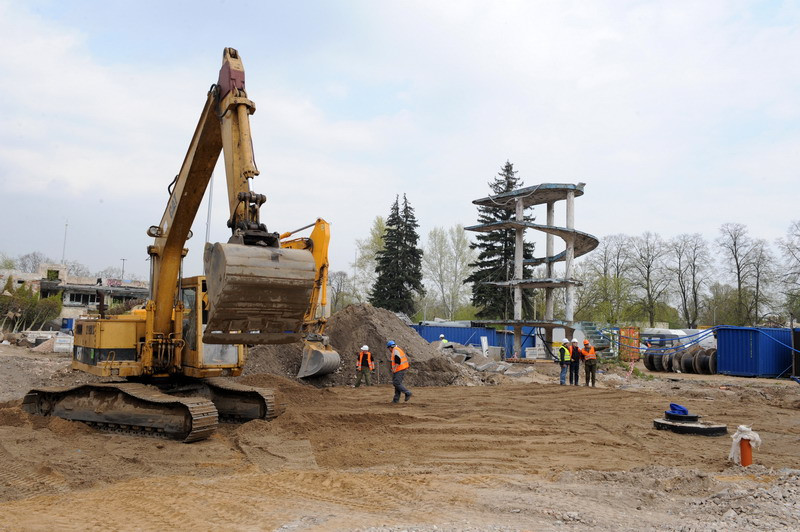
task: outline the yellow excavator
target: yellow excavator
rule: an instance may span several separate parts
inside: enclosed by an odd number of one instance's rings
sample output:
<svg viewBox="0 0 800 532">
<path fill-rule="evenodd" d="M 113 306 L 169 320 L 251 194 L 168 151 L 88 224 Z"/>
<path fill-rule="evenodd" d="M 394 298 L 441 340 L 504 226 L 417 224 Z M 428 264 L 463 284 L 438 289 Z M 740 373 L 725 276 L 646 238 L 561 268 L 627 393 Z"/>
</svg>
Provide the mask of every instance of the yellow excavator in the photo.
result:
<svg viewBox="0 0 800 532">
<path fill-rule="evenodd" d="M 23 399 L 23 408 L 32 413 L 79 420 L 105 430 L 166 437 L 189 442 L 205 439 L 215 431 L 219 420 L 241 422 L 254 419 L 272 419 L 281 412 L 271 390 L 241 385 L 224 377 L 241 375 L 248 345 L 304 342 L 299 377 L 321 376 L 336 369 L 341 361 L 324 336 L 326 319 L 327 255 L 330 236 L 329 225 L 321 218 L 303 228 L 282 234 L 268 231 L 260 219 L 260 209 L 267 199 L 251 190 L 250 180 L 259 174 L 254 157 L 249 118 L 256 108 L 245 92 L 244 69 L 237 50 L 226 47 L 217 83 L 212 85 L 181 169 L 168 188 L 169 198 L 161 222 L 146 231 L 155 240 L 147 249 L 151 261 L 150 296 L 144 307 L 122 315 L 107 315 L 101 300 L 98 314 L 76 319 L 72 368 L 111 379 L 111 382 L 33 389 Z M 204 276 L 181 278 L 182 262 L 188 251 L 184 246 L 191 235 L 191 227 L 221 151 L 224 155 L 230 215 L 227 224 L 232 234 L 228 242 L 204 245 Z M 309 236 L 291 238 L 301 231 L 313 227 Z"/>
</svg>

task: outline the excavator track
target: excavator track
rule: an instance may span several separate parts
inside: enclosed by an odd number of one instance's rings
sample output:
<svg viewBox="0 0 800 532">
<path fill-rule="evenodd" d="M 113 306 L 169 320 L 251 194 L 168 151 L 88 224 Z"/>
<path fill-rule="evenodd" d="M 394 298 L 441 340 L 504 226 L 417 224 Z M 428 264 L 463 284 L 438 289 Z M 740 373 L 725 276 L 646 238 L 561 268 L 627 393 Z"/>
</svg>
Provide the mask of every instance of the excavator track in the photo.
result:
<svg viewBox="0 0 800 532">
<path fill-rule="evenodd" d="M 215 432 L 218 425 L 218 412 L 213 402 L 203 397 L 182 397 L 165 394 L 156 387 L 138 383 L 96 383 L 67 387 L 52 387 L 32 389 L 24 398 L 22 408 L 32 414 L 57 417 L 84 422 L 101 430 L 182 440 L 187 443 L 205 439 Z"/>
<path fill-rule="evenodd" d="M 205 379 L 185 381 L 161 390 L 172 396 L 186 396 L 201 397 L 209 400 L 216 406 L 220 422 L 241 423 L 256 419 L 271 420 L 277 417 L 283 410 L 283 405 L 278 402 L 273 391 L 269 389 L 243 385 L 224 378 L 209 378 Z"/>
</svg>

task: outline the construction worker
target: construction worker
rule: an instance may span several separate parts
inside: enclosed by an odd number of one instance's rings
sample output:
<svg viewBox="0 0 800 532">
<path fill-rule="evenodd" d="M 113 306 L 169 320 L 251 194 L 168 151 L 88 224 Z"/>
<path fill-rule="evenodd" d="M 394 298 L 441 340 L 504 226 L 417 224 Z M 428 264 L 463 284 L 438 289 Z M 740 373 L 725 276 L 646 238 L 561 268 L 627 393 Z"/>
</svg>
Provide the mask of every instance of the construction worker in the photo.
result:
<svg viewBox="0 0 800 532">
<path fill-rule="evenodd" d="M 375 368 L 371 353 L 367 345 L 363 345 L 357 356 L 357 378 L 354 388 L 359 388 L 363 376 L 366 386 L 371 386 L 371 381 L 370 374 Z"/>
<path fill-rule="evenodd" d="M 443 345 L 448 343 L 448 341 L 446 339 L 444 334 L 440 334 L 439 337 L 440 344 L 442 344 Z"/>
<path fill-rule="evenodd" d="M 589 387 L 591 379 L 591 386 L 595 387 L 596 372 L 597 366 L 597 358 L 595 350 L 588 339 L 585 339 L 583 349 L 581 349 L 581 355 L 584 361 L 585 377 L 585 385 Z"/>
<path fill-rule="evenodd" d="M 580 360 L 581 354 L 577 339 L 573 338 L 571 342 L 571 357 L 569 369 L 569 379 L 570 385 L 579 386 L 579 378 Z"/>
<path fill-rule="evenodd" d="M 566 385 L 566 377 L 571 358 L 570 341 L 566 338 L 562 339 L 562 344 L 559 349 L 560 377 L 560 385 Z"/>
<path fill-rule="evenodd" d="M 389 352 L 392 372 L 392 381 L 395 391 L 392 403 L 398 403 L 401 394 L 405 394 L 405 401 L 409 401 L 413 393 L 403 386 L 404 377 L 409 365 L 408 359 L 404 351 L 398 347 L 394 341 L 389 340 L 387 343 L 387 348 Z"/>
</svg>

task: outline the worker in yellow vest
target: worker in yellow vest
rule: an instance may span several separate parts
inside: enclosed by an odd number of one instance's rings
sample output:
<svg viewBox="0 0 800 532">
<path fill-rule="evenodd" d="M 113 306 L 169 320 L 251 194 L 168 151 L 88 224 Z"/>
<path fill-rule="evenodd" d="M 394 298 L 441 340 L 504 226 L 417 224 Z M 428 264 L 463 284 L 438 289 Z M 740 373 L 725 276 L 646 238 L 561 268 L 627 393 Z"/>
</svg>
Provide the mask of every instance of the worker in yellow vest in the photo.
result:
<svg viewBox="0 0 800 532">
<path fill-rule="evenodd" d="M 367 345 L 363 345 L 357 356 L 357 377 L 354 388 L 359 388 L 363 376 L 366 386 L 371 386 L 370 374 L 375 368 L 371 353 Z"/>
<path fill-rule="evenodd" d="M 595 387 L 597 363 L 597 358 L 595 348 L 591 345 L 589 340 L 585 338 L 583 350 L 581 348 L 581 354 L 584 361 L 585 377 L 585 385 L 590 386 L 590 378 L 591 380 L 591 386 Z"/>
<path fill-rule="evenodd" d="M 560 378 L 560 385 L 565 385 L 567 372 L 570 364 L 571 356 L 570 341 L 566 338 L 562 339 L 562 344 L 559 348 Z"/>
<path fill-rule="evenodd" d="M 409 401 L 413 393 L 403 386 L 404 377 L 409 365 L 408 358 L 404 351 L 397 346 L 395 342 L 391 340 L 387 342 L 387 348 L 389 352 L 392 372 L 392 381 L 395 391 L 392 403 L 398 403 L 401 394 L 405 394 L 405 401 Z"/>
</svg>

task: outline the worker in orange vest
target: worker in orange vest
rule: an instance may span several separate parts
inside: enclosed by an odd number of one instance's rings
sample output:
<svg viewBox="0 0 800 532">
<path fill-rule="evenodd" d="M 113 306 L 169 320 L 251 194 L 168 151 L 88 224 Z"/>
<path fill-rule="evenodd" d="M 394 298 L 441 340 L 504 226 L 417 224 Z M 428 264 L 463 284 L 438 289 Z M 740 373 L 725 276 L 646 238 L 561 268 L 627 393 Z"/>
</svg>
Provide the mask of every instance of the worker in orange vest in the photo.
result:
<svg viewBox="0 0 800 532">
<path fill-rule="evenodd" d="M 583 349 L 581 349 L 581 357 L 584 361 L 585 377 L 585 385 L 590 386 L 590 378 L 591 380 L 591 386 L 595 387 L 597 360 L 595 349 L 590 343 L 588 339 L 585 339 Z"/>
<path fill-rule="evenodd" d="M 409 401 L 413 393 L 403 386 L 404 377 L 409 365 L 408 358 L 404 351 L 397 346 L 395 342 L 391 340 L 387 342 L 387 348 L 389 352 L 392 372 L 392 381 L 395 391 L 392 403 L 398 403 L 401 394 L 405 394 L 405 401 Z"/>
<path fill-rule="evenodd" d="M 371 353 L 367 345 L 363 345 L 357 356 L 357 378 L 354 387 L 359 388 L 363 376 L 366 386 L 371 386 L 371 381 L 370 374 L 375 368 Z"/>
</svg>

